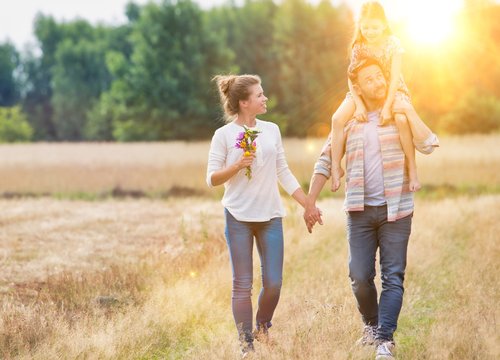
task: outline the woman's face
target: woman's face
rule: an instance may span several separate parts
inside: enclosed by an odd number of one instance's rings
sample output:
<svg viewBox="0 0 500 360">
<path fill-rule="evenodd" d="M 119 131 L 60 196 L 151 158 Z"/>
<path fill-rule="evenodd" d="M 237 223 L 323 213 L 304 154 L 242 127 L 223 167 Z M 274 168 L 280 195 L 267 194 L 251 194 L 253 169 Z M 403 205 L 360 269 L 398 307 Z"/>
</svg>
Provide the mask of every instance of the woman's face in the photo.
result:
<svg viewBox="0 0 500 360">
<path fill-rule="evenodd" d="M 360 21 L 360 29 L 361 33 L 366 40 L 368 44 L 373 44 L 379 42 L 383 38 L 386 27 L 385 23 L 379 19 L 364 19 Z"/>
<path fill-rule="evenodd" d="M 267 105 L 266 105 L 268 98 L 264 94 L 263 88 L 262 88 L 261 84 L 255 84 L 250 87 L 250 94 L 247 100 L 245 100 L 246 105 L 245 107 L 249 113 L 257 115 L 259 114 L 263 114 L 267 112 Z"/>
</svg>

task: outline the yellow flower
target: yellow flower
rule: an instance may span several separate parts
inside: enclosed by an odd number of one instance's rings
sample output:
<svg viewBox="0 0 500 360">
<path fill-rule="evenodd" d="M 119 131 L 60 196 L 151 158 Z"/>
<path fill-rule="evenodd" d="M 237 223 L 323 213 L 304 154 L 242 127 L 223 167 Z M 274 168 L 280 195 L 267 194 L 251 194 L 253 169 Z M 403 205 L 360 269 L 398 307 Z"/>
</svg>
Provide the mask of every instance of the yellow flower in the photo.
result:
<svg viewBox="0 0 500 360">
<path fill-rule="evenodd" d="M 247 151 L 244 153 L 244 157 L 245 156 L 247 157 L 251 155 L 249 151 Z"/>
</svg>

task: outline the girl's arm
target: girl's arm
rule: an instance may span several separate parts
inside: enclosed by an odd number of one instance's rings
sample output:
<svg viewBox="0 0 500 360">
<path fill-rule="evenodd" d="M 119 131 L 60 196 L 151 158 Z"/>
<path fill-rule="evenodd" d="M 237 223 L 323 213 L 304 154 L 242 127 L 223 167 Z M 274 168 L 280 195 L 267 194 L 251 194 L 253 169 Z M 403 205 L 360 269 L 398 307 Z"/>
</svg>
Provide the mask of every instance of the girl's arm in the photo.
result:
<svg viewBox="0 0 500 360">
<path fill-rule="evenodd" d="M 382 111 L 382 115 L 383 119 L 391 118 L 392 114 L 392 105 L 394 101 L 395 95 L 398 89 L 401 75 L 402 67 L 402 52 L 397 52 L 393 54 L 392 59 L 390 81 L 387 97 Z"/>
<path fill-rule="evenodd" d="M 349 77 L 348 79 L 348 84 L 349 90 L 351 94 L 356 105 L 356 106 L 361 105 L 365 106 L 361 98 L 355 90 L 354 91 L 353 85 Z"/>
<path fill-rule="evenodd" d="M 353 85 L 350 79 L 348 77 L 348 85 L 350 93 L 351 94 L 354 101 L 356 107 L 354 117 L 361 116 L 362 119 L 359 120 L 366 121 L 367 121 L 367 118 L 365 106 L 361 98 L 355 90 L 354 91 Z"/>
</svg>

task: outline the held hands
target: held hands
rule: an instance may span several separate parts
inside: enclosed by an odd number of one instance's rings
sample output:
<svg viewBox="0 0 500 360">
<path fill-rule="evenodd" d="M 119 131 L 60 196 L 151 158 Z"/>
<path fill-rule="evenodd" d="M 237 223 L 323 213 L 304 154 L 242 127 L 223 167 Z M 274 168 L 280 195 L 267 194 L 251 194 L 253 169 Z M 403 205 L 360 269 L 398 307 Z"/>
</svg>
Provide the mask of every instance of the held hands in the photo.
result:
<svg viewBox="0 0 500 360">
<path fill-rule="evenodd" d="M 306 201 L 306 205 L 304 211 L 303 217 L 307 228 L 309 233 L 312 233 L 313 228 L 317 221 L 320 225 L 323 225 L 322 217 L 322 213 L 320 209 L 315 206 L 315 204 L 310 202 L 311 201 Z"/>
</svg>

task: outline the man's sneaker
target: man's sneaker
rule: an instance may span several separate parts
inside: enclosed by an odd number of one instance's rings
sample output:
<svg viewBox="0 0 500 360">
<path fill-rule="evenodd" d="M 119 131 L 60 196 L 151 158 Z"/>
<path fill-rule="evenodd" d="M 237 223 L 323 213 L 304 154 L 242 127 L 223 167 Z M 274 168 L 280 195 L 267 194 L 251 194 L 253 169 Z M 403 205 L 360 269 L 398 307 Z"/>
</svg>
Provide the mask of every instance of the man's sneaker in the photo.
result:
<svg viewBox="0 0 500 360">
<path fill-rule="evenodd" d="M 269 334 L 269 329 L 272 325 L 271 322 L 266 322 L 264 323 L 257 323 L 256 328 L 253 334 L 253 335 L 256 340 L 260 342 L 269 344 L 270 343 Z"/>
<path fill-rule="evenodd" d="M 395 345 L 393 341 L 382 341 L 377 347 L 375 360 L 386 360 L 395 359 L 392 353 L 393 349 L 394 349 Z"/>
<path fill-rule="evenodd" d="M 241 342 L 241 358 L 243 359 L 248 358 L 251 354 L 255 352 L 253 342 L 249 342 L 243 341 L 245 342 Z"/>
<path fill-rule="evenodd" d="M 370 346 L 375 344 L 375 339 L 377 332 L 377 326 L 375 325 L 365 325 L 363 331 L 363 336 L 356 342 L 360 345 L 365 346 Z"/>
</svg>

